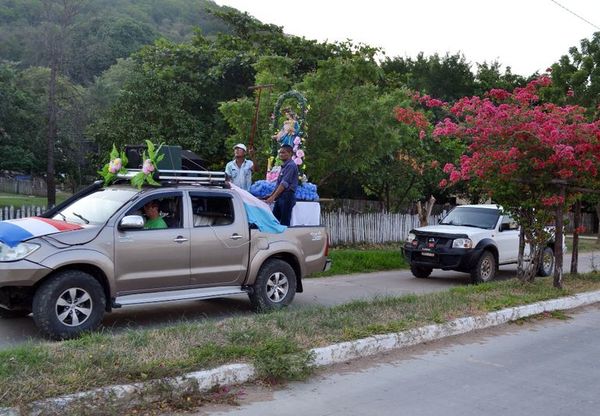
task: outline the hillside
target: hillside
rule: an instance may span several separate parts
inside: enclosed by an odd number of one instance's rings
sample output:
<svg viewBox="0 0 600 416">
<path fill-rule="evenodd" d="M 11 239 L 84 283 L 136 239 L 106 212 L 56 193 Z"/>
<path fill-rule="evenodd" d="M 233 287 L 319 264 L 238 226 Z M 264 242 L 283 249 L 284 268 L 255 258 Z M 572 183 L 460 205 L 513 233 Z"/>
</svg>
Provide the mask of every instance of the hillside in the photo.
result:
<svg viewBox="0 0 600 416">
<path fill-rule="evenodd" d="M 143 45 L 151 43 L 159 37 L 165 37 L 176 42 L 180 42 L 191 37 L 197 27 L 205 35 L 210 36 L 220 32 L 228 32 L 226 24 L 209 13 L 208 9 L 227 10 L 208 0 L 71 0 L 70 3 L 77 6 L 77 12 L 73 19 L 70 36 L 71 40 L 65 50 L 64 67 L 66 72 L 74 82 L 86 84 L 116 62 L 117 58 L 127 57 Z M 53 13 L 58 13 L 58 2 L 54 0 L 0 0 L 0 60 L 19 62 L 22 67 L 48 65 L 43 45 L 45 34 L 52 28 L 47 24 L 45 3 L 53 4 Z"/>
</svg>

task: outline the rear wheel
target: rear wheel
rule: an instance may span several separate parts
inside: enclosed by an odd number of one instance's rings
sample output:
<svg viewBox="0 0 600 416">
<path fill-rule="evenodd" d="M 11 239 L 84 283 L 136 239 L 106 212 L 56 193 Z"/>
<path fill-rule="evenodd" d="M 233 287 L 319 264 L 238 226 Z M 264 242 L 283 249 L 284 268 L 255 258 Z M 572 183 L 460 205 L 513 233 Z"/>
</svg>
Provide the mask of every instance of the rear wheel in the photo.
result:
<svg viewBox="0 0 600 416">
<path fill-rule="evenodd" d="M 538 271 L 538 275 L 543 277 L 550 276 L 554 271 L 554 264 L 555 260 L 554 255 L 554 250 L 550 247 L 545 247 L 542 253 L 541 263 L 540 263 Z"/>
<path fill-rule="evenodd" d="M 96 329 L 100 324 L 105 311 L 106 299 L 103 288 L 94 277 L 84 272 L 76 270 L 67 270 L 57 274 L 42 284 L 34 295 L 33 304 L 33 317 L 36 324 L 41 331 L 51 338 L 59 340 L 73 338 L 84 332 Z"/>
<path fill-rule="evenodd" d="M 417 278 L 428 278 L 431 274 L 433 269 L 428 267 L 413 265 L 411 263 L 411 271 L 413 275 Z"/>
<path fill-rule="evenodd" d="M 259 311 L 280 309 L 290 304 L 294 297 L 296 292 L 296 275 L 292 267 L 286 262 L 280 259 L 268 259 L 261 267 L 249 297 L 253 307 Z"/>
<path fill-rule="evenodd" d="M 472 269 L 471 274 L 472 281 L 474 284 L 488 282 L 493 280 L 496 274 L 496 261 L 494 255 L 489 251 L 484 251 L 483 253 L 477 262 L 476 266 Z"/>
</svg>

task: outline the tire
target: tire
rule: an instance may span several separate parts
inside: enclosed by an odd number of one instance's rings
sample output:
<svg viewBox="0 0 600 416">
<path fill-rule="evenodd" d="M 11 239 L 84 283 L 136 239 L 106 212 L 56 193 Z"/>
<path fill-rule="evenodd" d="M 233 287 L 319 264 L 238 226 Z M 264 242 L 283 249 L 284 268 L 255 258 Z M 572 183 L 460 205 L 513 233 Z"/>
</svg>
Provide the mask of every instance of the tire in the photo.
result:
<svg viewBox="0 0 600 416">
<path fill-rule="evenodd" d="M 413 275 L 417 278 L 428 278 L 431 274 L 433 269 L 428 267 L 413 265 L 411 264 L 410 268 Z"/>
<path fill-rule="evenodd" d="M 33 319 L 40 331 L 52 339 L 59 340 L 74 338 L 87 331 L 93 331 L 101 324 L 106 305 L 106 298 L 103 288 L 95 278 L 84 272 L 76 270 L 67 270 L 57 274 L 42 284 L 35 293 L 33 300 Z"/>
<path fill-rule="evenodd" d="M 296 290 L 296 275 L 292 267 L 286 262 L 280 259 L 269 259 L 261 266 L 249 297 L 254 310 L 261 311 L 278 310 L 290 304 L 295 296 Z"/>
<path fill-rule="evenodd" d="M 31 312 L 32 311 L 20 309 L 21 310 L 10 310 L 0 307 L 0 319 L 12 319 L 17 318 L 24 317 L 30 314 Z"/>
<path fill-rule="evenodd" d="M 550 276 L 554 271 L 555 260 L 554 255 L 554 250 L 550 247 L 545 247 L 542 252 L 541 262 L 539 266 L 537 274 L 542 277 Z"/>
<path fill-rule="evenodd" d="M 495 278 L 496 272 L 496 261 L 494 255 L 489 251 L 484 251 L 478 260 L 476 265 L 471 271 L 471 277 L 474 284 L 482 283 L 491 281 Z"/>
</svg>

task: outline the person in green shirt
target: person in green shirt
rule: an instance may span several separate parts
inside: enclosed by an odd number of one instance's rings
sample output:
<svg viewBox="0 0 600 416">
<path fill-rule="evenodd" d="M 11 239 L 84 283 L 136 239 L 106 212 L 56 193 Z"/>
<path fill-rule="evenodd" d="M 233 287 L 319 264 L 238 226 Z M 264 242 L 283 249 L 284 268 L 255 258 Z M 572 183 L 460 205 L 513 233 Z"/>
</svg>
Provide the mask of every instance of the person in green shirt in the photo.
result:
<svg viewBox="0 0 600 416">
<path fill-rule="evenodd" d="M 147 218 L 144 227 L 146 229 L 162 229 L 169 228 L 164 220 L 160 215 L 159 210 L 159 205 L 157 200 L 152 200 L 144 205 L 143 210 Z"/>
</svg>

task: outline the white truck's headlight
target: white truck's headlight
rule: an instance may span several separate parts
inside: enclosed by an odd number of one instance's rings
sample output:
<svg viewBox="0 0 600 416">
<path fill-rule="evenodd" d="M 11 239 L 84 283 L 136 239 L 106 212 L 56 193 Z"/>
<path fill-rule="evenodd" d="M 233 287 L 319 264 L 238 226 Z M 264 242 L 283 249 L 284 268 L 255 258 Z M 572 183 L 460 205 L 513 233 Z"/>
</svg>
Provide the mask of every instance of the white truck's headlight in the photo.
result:
<svg viewBox="0 0 600 416">
<path fill-rule="evenodd" d="M 452 244 L 452 248 L 471 248 L 473 247 L 473 243 L 471 239 L 467 238 L 457 238 L 459 239 L 454 239 Z"/>
<path fill-rule="evenodd" d="M 407 243 L 411 243 L 414 239 L 415 241 L 416 235 L 413 233 L 409 233 L 406 240 Z"/>
<path fill-rule="evenodd" d="M 26 257 L 32 253 L 40 247 L 40 244 L 26 243 L 21 243 L 13 247 L 11 247 L 3 243 L 0 243 L 0 261 L 11 261 L 20 260 Z"/>
</svg>

